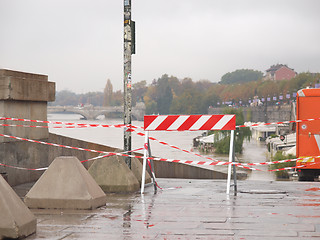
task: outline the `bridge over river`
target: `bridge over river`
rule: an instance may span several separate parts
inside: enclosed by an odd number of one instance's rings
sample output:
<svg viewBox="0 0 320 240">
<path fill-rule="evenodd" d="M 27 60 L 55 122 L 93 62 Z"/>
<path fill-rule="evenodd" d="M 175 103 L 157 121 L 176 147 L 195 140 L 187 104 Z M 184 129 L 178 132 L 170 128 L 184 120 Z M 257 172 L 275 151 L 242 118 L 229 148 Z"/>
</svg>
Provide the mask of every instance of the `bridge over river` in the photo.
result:
<svg viewBox="0 0 320 240">
<path fill-rule="evenodd" d="M 97 118 L 98 116 L 102 115 L 106 116 L 107 114 L 114 113 L 121 113 L 125 112 L 123 106 L 113 106 L 103 107 L 90 105 L 86 105 L 82 107 L 78 106 L 77 107 L 73 106 L 48 106 L 48 110 L 46 111 L 49 113 L 72 113 L 81 115 L 84 119 L 89 120 L 93 120 Z M 137 120 L 143 120 L 143 116 L 145 115 L 145 107 L 144 103 L 137 103 L 137 105 L 136 106 L 132 108 L 132 117 Z"/>
</svg>

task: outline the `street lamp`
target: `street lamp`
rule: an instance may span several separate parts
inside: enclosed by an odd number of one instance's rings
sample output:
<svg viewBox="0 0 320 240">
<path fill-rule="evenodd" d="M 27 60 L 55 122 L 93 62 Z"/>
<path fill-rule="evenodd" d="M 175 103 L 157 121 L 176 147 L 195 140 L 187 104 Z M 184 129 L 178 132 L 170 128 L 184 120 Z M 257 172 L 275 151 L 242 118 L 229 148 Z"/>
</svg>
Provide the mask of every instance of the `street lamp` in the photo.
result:
<svg viewBox="0 0 320 240">
<path fill-rule="evenodd" d="M 126 126 L 124 129 L 124 152 L 131 152 L 131 131 L 127 131 L 131 128 L 132 115 L 131 110 L 132 112 L 132 82 L 131 59 L 131 55 L 135 53 L 135 23 L 131 19 L 131 0 L 124 0 L 124 117 L 123 115 L 124 121 L 124 125 Z M 131 158 L 126 156 L 125 161 L 129 168 L 131 169 Z"/>
</svg>

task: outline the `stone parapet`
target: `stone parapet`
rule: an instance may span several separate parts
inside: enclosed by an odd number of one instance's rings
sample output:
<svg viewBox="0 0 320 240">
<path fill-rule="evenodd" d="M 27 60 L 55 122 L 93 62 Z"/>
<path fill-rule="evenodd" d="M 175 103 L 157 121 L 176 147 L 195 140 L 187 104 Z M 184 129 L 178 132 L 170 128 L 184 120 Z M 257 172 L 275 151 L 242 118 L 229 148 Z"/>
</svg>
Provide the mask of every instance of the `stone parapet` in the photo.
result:
<svg viewBox="0 0 320 240">
<path fill-rule="evenodd" d="M 29 73 L 18 71 L 11 70 L 5 69 L 0 69 L 0 77 L 6 76 L 7 77 L 12 77 L 26 79 L 33 79 L 43 81 L 48 81 L 48 77 L 47 75 L 39 74 Z"/>
<path fill-rule="evenodd" d="M 48 82 L 48 76 L 36 74 L 20 72 L 3 69 L 0 69 L 0 100 L 8 100 L 31 101 L 42 101 L 46 102 L 55 100 L 55 82 Z"/>
<path fill-rule="evenodd" d="M 0 117 L 7 117 L 24 119 L 41 120 L 43 121 L 47 120 L 47 102 L 55 100 L 55 82 L 48 82 L 48 76 L 44 75 L 14 71 L 5 69 L 0 69 Z M 34 140 L 45 139 L 49 137 L 48 129 L 44 128 L 14 127 L 6 126 L 0 126 L 0 133 L 12 136 L 34 139 Z M 24 125 L 39 125 L 46 126 L 46 124 L 25 122 L 15 122 L 6 120 L 4 121 L 0 121 L 1 124 Z M 11 142 L 16 140 L 8 138 L 0 137 L 0 142 Z"/>
</svg>

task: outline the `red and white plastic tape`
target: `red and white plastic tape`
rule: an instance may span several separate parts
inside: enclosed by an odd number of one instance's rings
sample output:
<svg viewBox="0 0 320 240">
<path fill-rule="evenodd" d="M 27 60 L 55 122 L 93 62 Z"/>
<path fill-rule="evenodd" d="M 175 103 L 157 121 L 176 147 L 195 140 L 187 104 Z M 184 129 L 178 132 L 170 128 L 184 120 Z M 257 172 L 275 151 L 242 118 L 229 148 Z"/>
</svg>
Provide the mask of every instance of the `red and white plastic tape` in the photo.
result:
<svg viewBox="0 0 320 240">
<path fill-rule="evenodd" d="M 242 163 L 218 161 L 215 162 L 199 161 L 180 160 L 174 159 L 169 159 L 154 157 L 148 157 L 147 159 L 159 161 L 171 162 L 178 163 L 194 165 L 203 166 L 223 166 L 231 164 L 239 167 L 248 168 L 250 168 L 246 166 L 263 165 L 269 165 L 277 163 L 287 162 L 292 161 L 296 161 L 297 159 L 284 160 L 280 161 L 264 163 Z M 1 134 L 0 135 L 0 136 L 29 142 L 42 144 L 57 147 L 61 147 L 83 151 L 87 151 L 91 152 L 107 154 L 104 156 L 110 156 L 115 155 L 128 157 L 141 158 L 141 159 L 144 157 L 134 155 L 119 153 L 115 153 L 102 151 L 83 148 L 73 147 L 65 145 L 44 142 L 42 141 L 34 140 L 23 138 Z M 43 168 L 29 169 L 24 168 L 26 170 L 44 170 L 47 168 Z M 317 156 L 313 157 L 307 157 L 310 158 L 315 158 L 320 157 L 320 156 Z M 251 170 L 255 170 L 259 171 L 259 169 L 251 168 Z M 23 168 L 18 167 L 14 167 L 16 168 L 23 169 Z M 300 158 L 297 160 L 302 159 L 307 159 L 305 158 Z M 291 169 L 293 168 L 297 168 L 295 167 L 291 167 Z M 272 171 L 277 171 L 275 170 L 269 170 Z M 0 165 L 4 166 L 4 164 Z M 84 160 L 87 161 L 89 160 Z"/>
<path fill-rule="evenodd" d="M 14 118 L 4 117 L 0 117 L 0 120 L 4 120 L 17 121 L 32 123 L 42 123 L 56 125 L 60 125 L 58 126 L 51 126 L 31 125 L 20 125 L 4 124 L 0 124 L 0 126 L 18 127 L 22 127 L 41 128 L 86 128 L 91 127 L 98 128 L 96 127 L 109 128 L 111 127 L 116 128 L 121 128 L 127 126 L 123 124 L 110 125 L 104 124 L 83 124 L 66 122 L 54 121 L 48 121 L 36 120 L 24 119 Z M 132 128 L 137 128 L 139 127 L 133 126 L 129 126 Z"/>
<path fill-rule="evenodd" d="M 158 142 L 160 144 L 168 146 L 174 149 L 182 151 L 189 154 L 196 155 L 194 156 L 200 157 L 213 161 L 215 161 L 219 162 L 218 160 L 205 156 L 189 151 L 170 144 L 163 141 L 161 141 L 153 137 L 149 137 L 150 140 Z M 131 128 L 131 129 L 126 130 L 129 131 L 136 133 L 139 136 L 145 137 L 145 133 L 140 132 L 135 129 Z"/>
<path fill-rule="evenodd" d="M 123 124 L 114 125 L 94 124 L 82 124 L 66 122 L 52 121 L 33 120 L 27 119 L 14 118 L 4 117 L 0 117 L 0 120 L 20 121 L 25 122 L 40 123 L 44 123 L 58 125 L 64 125 L 59 128 L 72 128 L 69 126 L 76 126 L 80 128 L 93 127 L 106 127 L 106 128 L 110 127 L 114 127 L 119 128 L 127 126 Z M 236 126 L 236 128 L 245 127 L 250 127 L 268 125 L 276 125 L 283 124 L 296 123 L 320 120 L 320 116 L 319 118 L 307 119 L 300 120 L 284 121 L 280 122 L 264 123 L 249 124 L 241 125 Z M 12 126 L 35 127 L 48 127 L 46 126 L 33 126 L 25 125 L 27 126 L 21 125 L 9 125 Z M 137 128 L 144 129 L 144 128 L 136 126 L 131 125 L 130 127 L 133 128 Z M 49 126 L 50 129 L 53 126 Z"/>
<path fill-rule="evenodd" d="M 194 153 L 169 144 L 152 137 L 150 137 L 151 140 L 159 142 L 161 144 L 169 146 L 173 148 L 196 156 L 205 158 L 214 162 L 200 161 L 194 161 L 180 160 L 160 158 L 153 158 L 149 157 L 150 160 L 163 161 L 172 162 L 195 165 L 211 166 L 215 165 L 218 166 L 222 166 L 232 164 L 244 168 L 258 171 L 262 171 L 260 169 L 252 168 L 251 166 L 265 165 L 269 165 L 279 163 L 290 162 L 304 159 L 319 158 L 320 156 L 291 159 L 272 162 L 256 163 L 232 163 L 221 161 L 216 160 L 212 158 L 203 156 L 199 154 Z M 114 127 L 119 128 L 126 127 L 126 125 L 121 124 L 115 125 L 88 124 L 81 124 L 61 122 L 51 121 L 32 120 L 26 119 L 12 118 L 0 117 L 0 120 L 22 121 L 26 122 L 39 123 L 43 123 L 58 124 L 65 125 L 56 128 L 75 128 L 98 127 Z M 38 143 L 57 147 L 61 147 L 78 150 L 99 153 L 104 153 L 108 156 L 116 155 L 130 157 L 143 158 L 139 156 L 117 153 L 113 153 L 81 148 L 46 142 L 34 140 L 1 134 L 0 136 L 34 143 Z M 271 123 L 261 124 L 253 124 L 249 126 L 267 125 L 287 123 L 320 120 L 320 118 L 315 119 L 311 119 L 292 121 Z M 140 136 L 145 136 L 145 134 L 135 130 L 142 127 L 131 126 L 127 126 L 127 132 L 128 131 L 136 132 Z M 40 126 L 18 125 L 1 124 L 1 126 L 24 127 L 49 127 L 47 126 Z M 35 171 L 45 170 L 46 168 L 29 169 L 27 168 L 15 167 L 13 168 L 28 170 L 37 170 Z M 286 168 L 270 170 L 268 171 L 279 171 L 291 169 L 298 167 L 290 167 Z M 248 125 L 236 126 L 239 127 L 246 127 L 250 125 Z M 13 167 L 8 165 L 0 164 L 0 165 L 4 166 Z M 98 157 L 91 160 L 94 160 L 103 157 Z M 89 161 L 88 159 L 83 161 Z M 298 166 L 303 167 L 305 166 Z"/>
<path fill-rule="evenodd" d="M 264 123 L 248 124 L 236 126 L 236 128 L 245 127 L 263 126 L 268 125 L 275 125 L 284 124 L 295 123 L 306 122 L 311 121 L 320 120 L 320 116 L 319 118 L 309 119 L 298 120 L 286 121 L 278 122 L 268 123 Z"/>
</svg>

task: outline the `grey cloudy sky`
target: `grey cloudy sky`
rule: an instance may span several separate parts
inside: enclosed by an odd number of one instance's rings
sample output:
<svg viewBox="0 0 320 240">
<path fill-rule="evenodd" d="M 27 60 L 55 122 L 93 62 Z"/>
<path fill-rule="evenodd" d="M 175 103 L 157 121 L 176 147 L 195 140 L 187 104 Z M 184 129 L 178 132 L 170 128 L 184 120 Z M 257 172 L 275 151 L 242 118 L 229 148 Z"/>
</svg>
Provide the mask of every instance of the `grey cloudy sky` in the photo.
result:
<svg viewBox="0 0 320 240">
<path fill-rule="evenodd" d="M 136 21 L 136 53 L 133 57 L 132 83 L 147 79 L 148 83 L 166 73 L 180 78 L 189 77 L 196 81 L 205 79 L 214 82 L 218 82 L 223 74 L 242 68 L 264 71 L 273 64 L 280 63 L 286 64 L 298 72 L 320 72 L 320 0 L 314 0 L 157 0 L 132 0 L 132 19 Z M 123 89 L 123 0 L 0 0 L 0 68 L 47 74 L 50 80 L 56 82 L 58 91 L 66 89 L 79 93 L 91 91 L 102 91 L 109 77 L 115 90 Z"/>
</svg>

